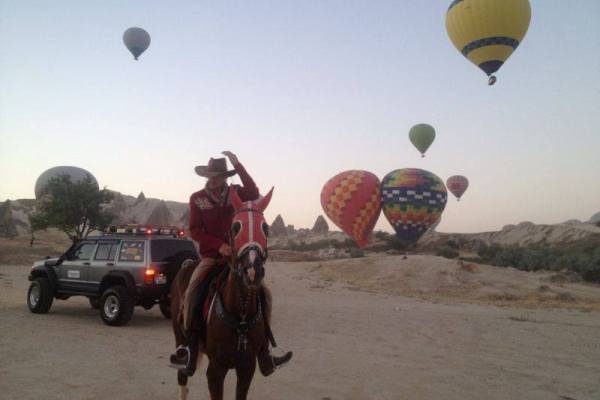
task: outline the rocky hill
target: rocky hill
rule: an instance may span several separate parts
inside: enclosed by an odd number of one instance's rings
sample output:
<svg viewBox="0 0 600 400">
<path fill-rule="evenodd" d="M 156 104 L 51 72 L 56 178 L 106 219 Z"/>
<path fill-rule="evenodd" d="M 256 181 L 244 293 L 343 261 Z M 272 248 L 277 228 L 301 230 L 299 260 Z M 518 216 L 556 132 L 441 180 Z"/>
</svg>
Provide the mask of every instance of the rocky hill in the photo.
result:
<svg viewBox="0 0 600 400">
<path fill-rule="evenodd" d="M 146 198 L 142 193 L 137 197 L 122 194 L 118 192 L 113 192 L 114 196 L 113 201 L 110 203 L 109 208 L 115 217 L 113 223 L 120 224 L 133 223 L 163 225 L 174 225 L 183 227 L 187 227 L 189 223 L 189 215 L 188 204 L 172 201 L 168 201 L 152 198 Z M 5 219 L 4 224 L 9 224 L 15 227 L 18 236 L 28 235 L 29 223 L 28 216 L 35 211 L 35 200 L 31 199 L 19 199 L 0 203 L 2 213 L 6 208 L 11 217 Z"/>
<path fill-rule="evenodd" d="M 506 247 L 511 246 L 563 246 L 588 241 L 600 242 L 600 227 L 590 223 L 583 223 L 576 220 L 570 220 L 561 224 L 547 225 L 537 225 L 531 222 L 522 222 L 516 225 L 507 225 L 500 231 L 465 234 L 451 233 L 429 232 L 423 236 L 419 243 L 422 247 L 435 246 L 452 240 L 462 248 L 476 249 L 482 245 Z"/>
</svg>

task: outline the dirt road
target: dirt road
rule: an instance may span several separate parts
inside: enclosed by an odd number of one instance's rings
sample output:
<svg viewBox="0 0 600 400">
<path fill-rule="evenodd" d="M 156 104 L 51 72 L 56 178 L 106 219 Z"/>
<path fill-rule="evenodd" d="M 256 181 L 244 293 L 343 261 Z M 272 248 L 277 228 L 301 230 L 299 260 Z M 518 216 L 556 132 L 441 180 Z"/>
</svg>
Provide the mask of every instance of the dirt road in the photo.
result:
<svg viewBox="0 0 600 400">
<path fill-rule="evenodd" d="M 600 311 L 526 309 L 480 305 L 438 304 L 390 294 L 386 295 L 361 291 L 341 283 L 319 280 L 310 263 L 272 263 L 268 264 L 267 279 L 274 293 L 274 331 L 281 345 L 296 352 L 291 364 L 268 378 L 256 375 L 250 393 L 250 398 L 269 400 L 402 399 L 487 399 L 600 400 Z M 56 301 L 47 315 L 33 315 L 25 305 L 28 267 L 0 266 L 0 399 L 45 399 L 176 399 L 178 392 L 174 370 L 166 366 L 173 342 L 169 323 L 156 308 L 148 312 L 138 307 L 129 326 L 116 328 L 105 326 L 85 298 Z M 190 384 L 191 398 L 208 399 L 204 363 Z M 230 373 L 227 380 L 226 398 L 233 398 L 235 375 Z"/>
</svg>

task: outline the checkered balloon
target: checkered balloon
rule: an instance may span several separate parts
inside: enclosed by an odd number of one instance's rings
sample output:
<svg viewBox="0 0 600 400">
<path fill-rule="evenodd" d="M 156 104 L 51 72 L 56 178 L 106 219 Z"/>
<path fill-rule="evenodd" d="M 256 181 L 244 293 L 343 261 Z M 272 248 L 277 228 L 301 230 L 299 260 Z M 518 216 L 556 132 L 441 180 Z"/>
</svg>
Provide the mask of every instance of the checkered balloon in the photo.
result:
<svg viewBox="0 0 600 400">
<path fill-rule="evenodd" d="M 381 186 L 381 203 L 384 214 L 394 229 L 398 238 L 410 243 L 414 243 L 434 224 L 439 220 L 447 202 L 447 190 L 442 180 L 433 173 L 419 169 L 399 169 L 391 172 L 384 177 Z"/>
<path fill-rule="evenodd" d="M 361 247 L 367 246 L 370 235 L 377 221 L 381 210 L 380 203 L 380 181 L 375 175 L 369 172 L 360 170 L 349 170 L 341 173 L 328 180 L 321 191 L 321 205 L 327 216 L 341 229 L 347 234 Z"/>
</svg>

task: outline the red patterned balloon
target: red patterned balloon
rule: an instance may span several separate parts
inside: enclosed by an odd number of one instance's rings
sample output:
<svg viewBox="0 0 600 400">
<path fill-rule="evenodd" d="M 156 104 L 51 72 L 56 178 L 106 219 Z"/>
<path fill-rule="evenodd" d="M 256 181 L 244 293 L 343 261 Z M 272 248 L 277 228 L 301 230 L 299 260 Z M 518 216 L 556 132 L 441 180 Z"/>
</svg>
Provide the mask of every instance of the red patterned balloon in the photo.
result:
<svg viewBox="0 0 600 400">
<path fill-rule="evenodd" d="M 448 189 L 457 199 L 458 202 L 461 197 L 469 186 L 469 183 L 467 178 L 458 174 L 447 179 L 446 185 Z"/>
<path fill-rule="evenodd" d="M 321 192 L 321 205 L 327 216 L 341 229 L 347 234 L 361 247 L 366 246 L 381 211 L 380 200 L 380 181 L 375 175 L 367 171 L 357 170 L 343 171 L 326 182 Z"/>
</svg>

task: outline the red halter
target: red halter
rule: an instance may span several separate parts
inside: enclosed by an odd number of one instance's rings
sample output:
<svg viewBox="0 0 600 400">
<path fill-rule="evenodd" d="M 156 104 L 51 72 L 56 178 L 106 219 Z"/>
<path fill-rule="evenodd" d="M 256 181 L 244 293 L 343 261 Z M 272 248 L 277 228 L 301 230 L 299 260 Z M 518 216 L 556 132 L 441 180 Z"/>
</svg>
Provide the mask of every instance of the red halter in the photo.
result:
<svg viewBox="0 0 600 400">
<path fill-rule="evenodd" d="M 231 235 L 233 242 L 233 250 L 236 255 L 240 255 L 250 246 L 257 247 L 263 257 L 266 255 L 268 230 L 268 225 L 265 220 L 263 214 L 271 199 L 273 190 L 273 187 L 267 195 L 255 201 L 242 202 L 235 189 L 229 190 L 229 197 L 234 209 L 234 213 L 232 223 L 232 230 Z"/>
</svg>

